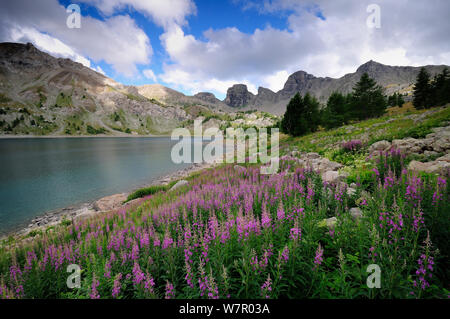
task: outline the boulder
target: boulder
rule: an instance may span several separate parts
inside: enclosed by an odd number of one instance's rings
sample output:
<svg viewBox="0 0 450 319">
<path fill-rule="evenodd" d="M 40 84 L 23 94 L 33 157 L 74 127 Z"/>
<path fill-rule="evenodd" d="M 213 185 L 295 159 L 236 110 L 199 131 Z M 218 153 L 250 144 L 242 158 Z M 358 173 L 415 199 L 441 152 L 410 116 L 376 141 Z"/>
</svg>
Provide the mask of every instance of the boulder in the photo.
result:
<svg viewBox="0 0 450 319">
<path fill-rule="evenodd" d="M 350 209 L 350 214 L 354 219 L 358 219 L 362 217 L 363 214 L 360 208 L 356 207 Z"/>
<path fill-rule="evenodd" d="M 331 230 L 332 228 L 333 230 L 337 222 L 337 218 L 335 217 L 330 217 L 332 218 L 325 219 L 326 226 Z"/>
<path fill-rule="evenodd" d="M 306 156 L 307 159 L 316 159 L 320 158 L 320 155 L 319 154 L 314 152 L 309 152 L 311 153 L 307 153 Z"/>
<path fill-rule="evenodd" d="M 350 187 L 346 189 L 348 190 L 346 191 L 347 195 L 352 196 L 356 194 L 356 189 Z"/>
<path fill-rule="evenodd" d="M 337 218 L 336 217 L 332 217 L 330 218 L 321 220 L 318 224 L 319 227 L 326 227 L 330 230 L 334 229 L 337 222 Z"/>
<path fill-rule="evenodd" d="M 442 161 L 436 161 L 428 162 L 424 163 L 416 161 L 411 161 L 408 166 L 408 169 L 415 172 L 437 173 L 439 174 L 443 173 L 447 170 L 450 169 L 450 162 Z"/>
<path fill-rule="evenodd" d="M 385 140 L 381 140 L 383 141 L 379 141 L 373 144 L 369 147 L 369 153 L 378 152 L 382 151 L 380 152 L 386 151 L 389 147 L 390 149 L 391 143 Z"/>
<path fill-rule="evenodd" d="M 400 150 L 403 154 L 422 153 L 423 149 L 426 147 L 426 143 L 423 140 L 411 138 L 408 138 L 399 140 L 397 139 L 392 141 L 392 144 L 391 149 L 394 148 Z"/>
<path fill-rule="evenodd" d="M 339 173 L 336 171 L 326 171 L 326 172 L 322 174 L 322 179 L 324 182 L 333 183 L 338 181 L 339 179 Z"/>
<path fill-rule="evenodd" d="M 436 159 L 436 161 L 450 162 L 450 153 L 447 153 L 447 154 Z"/>
<path fill-rule="evenodd" d="M 340 173 L 339 171 L 339 178 L 340 180 L 344 180 L 350 175 L 349 173 L 345 171 L 341 171 Z"/>
<path fill-rule="evenodd" d="M 171 191 L 175 190 L 183 186 L 188 184 L 188 181 L 184 180 L 181 180 L 177 182 L 170 190 Z"/>
<path fill-rule="evenodd" d="M 450 137 L 440 137 L 442 138 L 437 138 L 431 145 L 434 151 L 439 152 L 445 152 L 450 149 Z"/>
<path fill-rule="evenodd" d="M 448 126 L 444 127 L 436 127 L 431 130 L 436 134 L 437 137 L 450 137 L 450 127 Z"/>
<path fill-rule="evenodd" d="M 339 163 L 331 161 L 326 158 L 322 158 L 318 163 L 318 170 L 322 172 L 327 171 L 336 171 L 341 168 L 343 167 L 343 165 Z"/>
<path fill-rule="evenodd" d="M 96 215 L 97 212 L 93 210 L 86 207 L 77 211 L 76 214 L 75 218 L 81 220 L 83 220 L 91 217 L 95 215 Z"/>
<path fill-rule="evenodd" d="M 127 198 L 127 194 L 123 193 L 121 194 L 117 194 L 105 197 L 100 199 L 95 202 L 93 206 L 95 210 L 104 212 L 113 210 L 120 207 L 122 204 Z"/>
</svg>

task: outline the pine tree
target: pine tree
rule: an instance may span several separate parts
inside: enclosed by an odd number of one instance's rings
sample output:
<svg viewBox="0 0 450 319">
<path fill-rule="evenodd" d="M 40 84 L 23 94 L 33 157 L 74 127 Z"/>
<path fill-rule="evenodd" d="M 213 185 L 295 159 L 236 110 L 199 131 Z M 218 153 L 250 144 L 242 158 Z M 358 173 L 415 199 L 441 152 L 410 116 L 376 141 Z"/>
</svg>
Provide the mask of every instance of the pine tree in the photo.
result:
<svg viewBox="0 0 450 319">
<path fill-rule="evenodd" d="M 383 91 L 382 87 L 378 85 L 374 79 L 370 78 L 368 74 L 364 73 L 361 77 L 359 82 L 357 83 L 353 89 L 353 96 L 352 100 L 351 105 L 353 116 L 357 119 L 362 119 L 380 116 L 385 112 L 387 104 Z"/>
<path fill-rule="evenodd" d="M 397 96 L 397 105 L 400 107 L 402 107 L 405 102 L 403 98 L 403 95 L 399 93 Z"/>
<path fill-rule="evenodd" d="M 307 132 L 314 132 L 317 130 L 319 123 L 319 103 L 317 99 L 313 96 L 308 93 L 307 92 L 303 99 L 303 101 L 305 108 L 305 112 L 302 116 L 305 120 L 307 124 L 306 129 Z"/>
<path fill-rule="evenodd" d="M 281 130 L 285 133 L 295 136 L 303 135 L 317 130 L 319 123 L 319 103 L 316 98 L 312 96 L 308 93 L 302 98 L 298 92 L 290 101 L 287 106 L 287 108 L 281 123 Z"/>
<path fill-rule="evenodd" d="M 397 106 L 402 107 L 405 102 L 403 98 L 403 95 L 399 93 L 395 92 L 394 94 L 388 97 L 387 101 L 387 105 L 392 107 Z"/>
<path fill-rule="evenodd" d="M 431 96 L 432 91 L 430 83 L 430 76 L 425 68 L 421 68 L 419 73 L 414 87 L 413 98 L 413 104 L 416 109 L 430 108 L 431 104 L 432 94 Z"/>
<path fill-rule="evenodd" d="M 397 105 L 397 93 L 394 93 L 394 94 L 388 97 L 388 105 L 392 107 Z"/>
<path fill-rule="evenodd" d="M 323 110 L 322 117 L 322 125 L 326 128 L 330 129 L 331 128 L 338 127 L 342 125 L 346 122 L 347 118 L 347 100 L 345 96 L 338 92 L 333 92 L 328 99 L 326 108 Z"/>
<path fill-rule="evenodd" d="M 302 134 L 302 130 L 300 126 L 305 124 L 300 123 L 301 121 L 301 114 L 304 113 L 304 108 L 303 99 L 298 92 L 290 101 L 287 106 L 286 111 L 281 122 L 281 129 L 284 133 L 289 134 L 294 136 L 298 136 Z"/>
<path fill-rule="evenodd" d="M 440 73 L 435 76 L 431 84 L 432 105 L 437 105 L 441 106 L 449 102 L 450 79 L 450 75 L 448 69 L 444 67 L 444 70 Z"/>
</svg>

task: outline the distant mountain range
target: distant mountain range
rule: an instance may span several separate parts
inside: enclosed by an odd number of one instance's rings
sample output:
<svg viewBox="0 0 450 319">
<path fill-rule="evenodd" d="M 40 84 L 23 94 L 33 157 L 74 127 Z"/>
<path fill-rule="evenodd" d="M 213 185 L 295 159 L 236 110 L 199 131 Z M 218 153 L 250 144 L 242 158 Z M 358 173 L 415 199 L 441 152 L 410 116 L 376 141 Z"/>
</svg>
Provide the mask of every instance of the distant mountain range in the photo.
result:
<svg viewBox="0 0 450 319">
<path fill-rule="evenodd" d="M 245 106 L 245 108 L 263 110 L 274 114 L 281 115 L 285 112 L 287 103 L 298 91 L 302 96 L 308 92 L 318 98 L 320 102 L 325 103 L 330 95 L 335 91 L 343 93 L 347 93 L 351 92 L 353 87 L 359 80 L 362 74 L 367 72 L 369 76 L 375 79 L 379 85 L 385 88 L 385 94 L 390 95 L 396 92 L 400 92 L 404 94 L 411 95 L 413 87 L 418 73 L 421 67 L 401 66 L 388 66 L 374 61 L 370 61 L 360 66 L 354 73 L 347 74 L 340 78 L 320 77 L 316 77 L 304 71 L 299 71 L 290 75 L 283 88 L 276 93 L 266 88 L 259 87 L 258 94 L 255 95 L 248 91 L 246 85 L 242 84 L 237 84 L 228 89 L 227 95 L 224 102 L 228 105 L 234 107 L 240 107 Z M 431 75 L 441 72 L 447 66 L 443 65 L 428 65 L 424 66 Z"/>
<path fill-rule="evenodd" d="M 282 90 L 275 92 L 261 86 L 256 95 L 252 94 L 244 84 L 237 84 L 228 89 L 226 97 L 222 102 L 211 93 L 203 92 L 190 96 L 158 84 L 131 86 L 121 84 L 89 68 L 68 59 L 56 58 L 39 50 L 31 44 L 9 43 L 0 43 L 0 132 L 15 134 L 71 134 L 80 135 L 94 133 L 112 132 L 116 134 L 162 134 L 170 132 L 173 128 L 184 125 L 200 114 L 221 114 L 239 111 L 256 110 L 264 111 L 277 115 L 283 115 L 289 100 L 298 92 L 303 95 L 308 91 L 324 103 L 333 91 L 345 93 L 349 92 L 365 71 L 386 89 L 387 94 L 398 92 L 410 94 L 420 67 L 389 66 L 370 61 L 360 66 L 355 72 L 337 79 L 326 77 L 316 77 L 303 71 L 296 72 L 289 76 Z M 431 75 L 442 71 L 445 66 L 425 66 Z"/>
<path fill-rule="evenodd" d="M 193 119 L 187 106 L 196 105 L 196 117 L 199 111 L 198 107 L 206 112 L 224 112 L 220 109 L 231 111 L 232 109 L 216 100 L 210 103 L 203 101 L 210 96 L 187 97 L 181 93 L 159 85 L 147 85 L 138 87 L 123 85 L 91 69 L 69 59 L 56 58 L 39 50 L 31 44 L 9 43 L 0 43 L 0 133 L 42 135 L 78 135 L 112 133 L 116 135 L 127 134 L 165 134 Z"/>
</svg>

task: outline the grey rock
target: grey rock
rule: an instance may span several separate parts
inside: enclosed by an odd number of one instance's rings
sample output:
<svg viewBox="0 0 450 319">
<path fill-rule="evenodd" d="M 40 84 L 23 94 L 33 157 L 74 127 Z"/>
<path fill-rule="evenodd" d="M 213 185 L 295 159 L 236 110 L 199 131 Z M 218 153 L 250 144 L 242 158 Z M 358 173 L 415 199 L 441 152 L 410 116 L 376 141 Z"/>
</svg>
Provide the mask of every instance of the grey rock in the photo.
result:
<svg viewBox="0 0 450 319">
<path fill-rule="evenodd" d="M 383 140 L 372 144 L 369 148 L 369 152 L 370 154 L 374 152 L 382 152 L 387 150 L 391 145 L 391 143 L 385 140 Z"/>
<path fill-rule="evenodd" d="M 224 101 L 226 104 L 232 107 L 239 107 L 247 105 L 254 99 L 254 95 L 250 92 L 248 90 L 246 85 L 244 84 L 236 84 L 227 90 L 227 95 Z"/>
<path fill-rule="evenodd" d="M 320 158 L 320 155 L 319 154 L 314 152 L 309 152 L 311 153 L 307 153 L 306 156 L 307 159 L 315 159 Z"/>
<path fill-rule="evenodd" d="M 338 181 L 339 179 L 339 173 L 336 171 L 327 171 L 321 175 L 322 179 L 324 182 L 333 183 Z"/>
<path fill-rule="evenodd" d="M 172 187 L 170 190 L 171 191 L 175 190 L 183 186 L 188 184 L 188 181 L 185 180 L 181 180 L 179 181 L 173 186 Z"/>
<path fill-rule="evenodd" d="M 325 221 L 328 228 L 329 229 L 331 230 L 334 229 L 337 222 L 337 218 L 336 217 L 332 217 L 325 220 Z"/>
<path fill-rule="evenodd" d="M 445 155 L 438 158 L 435 160 L 437 161 L 450 162 L 450 153 L 449 153 L 445 154 Z"/>
<path fill-rule="evenodd" d="M 350 209 L 350 214 L 354 219 L 358 219 L 362 217 L 363 215 L 363 214 L 360 208 L 356 207 Z"/>
<path fill-rule="evenodd" d="M 444 161 L 435 161 L 422 163 L 422 162 L 415 161 L 411 161 L 408 166 L 408 169 L 412 171 L 418 172 L 435 173 L 440 174 L 446 172 L 446 170 L 450 169 L 450 162 Z"/>
<path fill-rule="evenodd" d="M 93 206 L 95 210 L 104 212 L 113 210 L 120 207 L 122 204 L 127 198 L 127 194 L 123 193 L 121 194 L 116 194 L 102 198 L 96 201 Z"/>
<path fill-rule="evenodd" d="M 208 102 L 213 104 L 218 103 L 221 101 L 217 99 L 214 94 L 207 92 L 200 92 L 196 94 L 193 96 L 203 101 Z"/>
</svg>

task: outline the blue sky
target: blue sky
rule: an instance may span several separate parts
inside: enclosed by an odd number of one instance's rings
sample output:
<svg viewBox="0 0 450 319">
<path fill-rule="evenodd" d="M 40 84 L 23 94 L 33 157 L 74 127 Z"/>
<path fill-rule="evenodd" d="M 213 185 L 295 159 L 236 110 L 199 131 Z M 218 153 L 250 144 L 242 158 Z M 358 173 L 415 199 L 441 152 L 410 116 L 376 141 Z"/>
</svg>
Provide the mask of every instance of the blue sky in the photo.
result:
<svg viewBox="0 0 450 319">
<path fill-rule="evenodd" d="M 450 64 L 450 20 L 447 15 L 450 10 L 450 1 L 378 0 L 138 0 L 41 0 L 37 1 L 16 0 L 0 2 L 0 41 L 31 42 L 40 49 L 55 56 L 69 58 L 101 72 L 121 83 L 135 85 L 158 83 L 190 95 L 203 91 L 211 92 L 223 100 L 229 86 L 242 82 L 255 94 L 260 85 L 276 92 L 282 88 L 289 75 L 300 69 L 317 76 L 339 77 L 356 70 L 358 66 L 370 60 L 392 65 Z M 66 7 L 72 3 L 81 5 L 81 29 L 71 29 L 66 26 L 67 16 Z M 367 21 L 375 18 L 380 21 L 379 28 L 370 27 Z M 378 7 L 377 12 L 369 10 L 374 3 Z"/>
<path fill-rule="evenodd" d="M 246 9 L 244 2 L 233 0 L 199 0 L 195 2 L 197 13 L 188 17 L 188 25 L 185 26 L 185 31 L 193 35 L 198 39 L 204 41 L 203 31 L 210 29 L 222 29 L 234 27 L 245 33 L 251 34 L 256 28 L 263 29 L 269 26 L 279 29 L 287 29 L 287 16 L 291 10 L 276 15 L 266 12 L 262 12 L 255 10 Z M 159 74 L 163 73 L 162 65 L 166 61 L 170 60 L 164 48 L 159 40 L 160 35 L 164 33 L 164 28 L 157 25 L 142 12 L 137 11 L 131 7 L 127 7 L 115 12 L 115 15 L 125 14 L 130 16 L 137 24 L 149 37 L 153 51 L 153 55 L 151 59 L 151 63 L 146 65 L 138 65 L 138 69 L 141 74 L 143 70 L 150 68 L 155 74 Z M 105 74 L 112 77 L 119 82 L 131 85 L 139 85 L 146 84 L 154 82 L 142 76 L 127 77 L 115 71 L 112 67 L 106 63 L 101 61 L 94 64 L 101 67 Z M 100 20 L 105 20 L 105 16 L 94 5 L 87 3 L 79 3 L 83 16 L 90 16 Z M 59 3 L 65 7 L 75 2 L 67 0 L 60 0 Z M 189 90 L 185 90 L 177 88 L 187 94 L 193 94 Z M 161 80 L 157 82 L 170 86 L 171 85 Z M 217 92 L 215 92 L 222 99 L 225 95 Z"/>
</svg>

